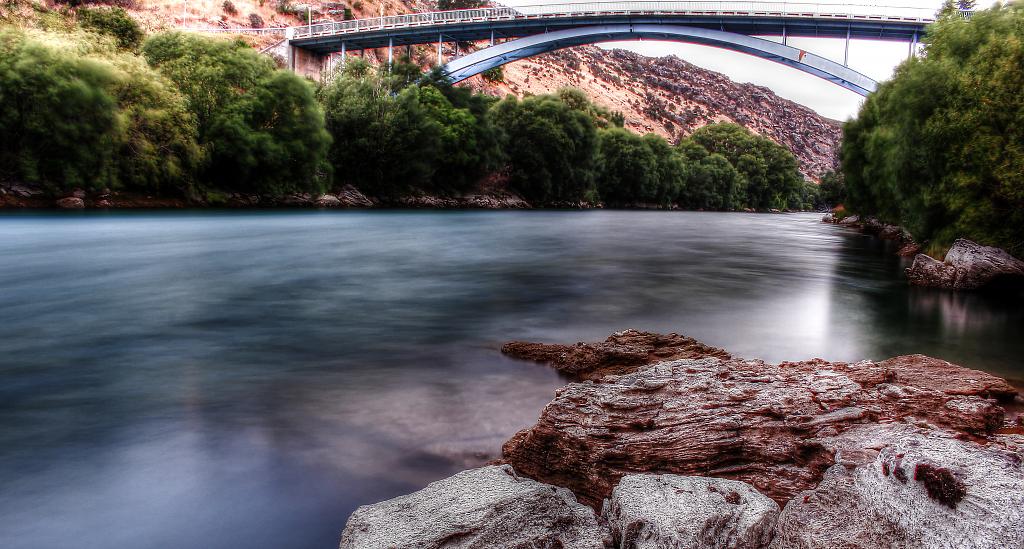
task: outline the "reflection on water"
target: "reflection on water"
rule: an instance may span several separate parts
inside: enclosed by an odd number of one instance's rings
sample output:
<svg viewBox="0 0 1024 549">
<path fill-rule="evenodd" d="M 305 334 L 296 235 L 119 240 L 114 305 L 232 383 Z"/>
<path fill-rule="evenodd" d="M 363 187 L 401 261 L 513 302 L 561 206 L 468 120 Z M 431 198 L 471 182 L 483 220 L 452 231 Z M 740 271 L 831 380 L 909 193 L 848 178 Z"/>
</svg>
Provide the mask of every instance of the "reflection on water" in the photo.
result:
<svg viewBox="0 0 1024 549">
<path fill-rule="evenodd" d="M 545 212 L 177 213 L 152 214 L 10 215 L 0 218 L 0 501 L 0 536 L 6 548 L 332 547 L 353 507 L 417 489 L 426 483 L 497 456 L 502 440 L 531 423 L 562 381 L 544 367 L 507 360 L 497 350 L 505 339 L 564 341 L 595 339 L 626 327 L 685 333 L 743 355 L 776 361 L 812 357 L 853 360 L 920 352 L 1021 379 L 1024 344 L 1021 300 L 908 288 L 900 275 L 906 261 L 886 252 L 885 243 L 817 221 L 818 216 L 651 212 Z"/>
</svg>

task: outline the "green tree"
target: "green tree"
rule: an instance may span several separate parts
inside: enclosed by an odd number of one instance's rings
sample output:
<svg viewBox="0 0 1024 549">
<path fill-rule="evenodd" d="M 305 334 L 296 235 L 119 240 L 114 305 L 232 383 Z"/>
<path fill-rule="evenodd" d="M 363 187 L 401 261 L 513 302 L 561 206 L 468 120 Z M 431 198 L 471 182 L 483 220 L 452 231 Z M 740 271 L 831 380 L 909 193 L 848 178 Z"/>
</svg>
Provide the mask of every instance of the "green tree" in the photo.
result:
<svg viewBox="0 0 1024 549">
<path fill-rule="evenodd" d="M 677 146 L 677 150 L 684 160 L 686 166 L 684 191 L 677 200 L 681 206 L 688 209 L 709 210 L 732 210 L 740 207 L 743 181 L 742 175 L 737 171 L 725 156 L 710 152 L 692 139 L 683 139 Z"/>
<path fill-rule="evenodd" d="M 628 205 L 638 202 L 655 202 L 659 197 L 658 158 L 642 137 L 622 128 L 615 128 L 599 131 L 598 136 L 599 164 L 597 182 L 597 187 L 602 200 L 613 205 Z"/>
<path fill-rule="evenodd" d="M 740 201 L 745 206 L 761 210 L 773 208 L 799 208 L 802 202 L 803 185 L 798 170 L 798 164 L 793 154 L 783 147 L 766 138 L 754 134 L 742 126 L 729 123 L 719 123 L 703 127 L 694 132 L 691 139 L 709 151 L 725 156 L 742 176 L 744 191 Z"/>
<path fill-rule="evenodd" d="M 1024 6 L 1010 5 L 975 12 L 971 18 L 944 17 L 928 28 L 924 56 L 908 60 L 899 67 L 892 78 L 866 100 L 856 119 L 845 124 L 842 157 L 848 208 L 857 213 L 875 215 L 887 221 L 902 224 L 920 240 L 929 240 L 938 248 L 961 236 L 1005 248 L 1016 254 L 1024 251 L 1024 138 L 1024 56 Z"/>
<path fill-rule="evenodd" d="M 0 172 L 14 178 L 58 188 L 135 188 L 153 191 L 171 188 L 187 189 L 198 157 L 194 120 L 174 87 L 135 56 L 118 51 L 102 42 L 91 41 L 84 35 L 48 35 L 43 39 L 13 30 L 0 31 Z"/>
<path fill-rule="evenodd" d="M 144 43 L 143 53 L 150 64 L 178 85 L 197 121 L 198 140 L 206 151 L 203 179 L 207 186 L 270 194 L 323 190 L 328 174 L 325 161 L 330 138 L 324 127 L 323 113 L 315 99 L 312 85 L 292 73 L 276 69 L 271 58 L 259 54 L 243 42 L 212 39 L 184 33 L 173 32 L 153 36 Z"/>
<path fill-rule="evenodd" d="M 405 88 L 395 93 L 385 80 L 375 75 L 359 77 L 342 76 L 336 79 L 321 92 L 321 100 L 325 111 L 326 127 L 334 139 L 329 155 L 337 179 L 354 185 L 372 195 L 389 196 L 430 185 L 442 150 L 441 143 L 442 128 L 430 115 L 421 103 L 421 88 L 414 86 Z"/>
<path fill-rule="evenodd" d="M 520 99 L 510 96 L 499 102 L 492 110 L 494 125 L 501 130 L 503 147 L 508 159 L 511 187 L 526 198 L 540 204 L 556 201 L 570 201 L 583 200 L 593 194 L 595 175 L 594 168 L 597 150 L 597 129 L 593 118 L 587 111 L 588 105 L 570 105 L 557 95 L 539 95 Z"/>
<path fill-rule="evenodd" d="M 652 200 L 664 206 L 668 206 L 676 202 L 685 191 L 685 185 L 687 173 L 687 168 L 684 157 L 663 138 L 654 134 L 648 134 L 644 136 L 644 142 L 656 157 L 657 189 Z"/>
<path fill-rule="evenodd" d="M 214 120 L 208 135 L 212 147 L 208 177 L 218 187 L 274 196 L 303 191 L 322 191 L 329 172 L 326 156 L 331 139 L 324 127 L 324 116 L 308 83 L 287 72 L 275 71 L 248 93 L 224 108 Z"/>
<path fill-rule="evenodd" d="M 475 113 L 468 107 L 457 107 L 437 88 L 427 86 L 420 89 L 419 98 L 426 116 L 438 129 L 437 143 L 438 153 L 432 187 L 438 190 L 460 192 L 468 190 L 486 173 L 495 169 L 500 158 L 494 131 L 483 113 Z"/>
<path fill-rule="evenodd" d="M 846 195 L 845 180 L 842 172 L 838 172 L 830 171 L 822 176 L 819 185 L 819 203 L 822 207 L 831 208 L 843 204 L 846 200 Z"/>
</svg>

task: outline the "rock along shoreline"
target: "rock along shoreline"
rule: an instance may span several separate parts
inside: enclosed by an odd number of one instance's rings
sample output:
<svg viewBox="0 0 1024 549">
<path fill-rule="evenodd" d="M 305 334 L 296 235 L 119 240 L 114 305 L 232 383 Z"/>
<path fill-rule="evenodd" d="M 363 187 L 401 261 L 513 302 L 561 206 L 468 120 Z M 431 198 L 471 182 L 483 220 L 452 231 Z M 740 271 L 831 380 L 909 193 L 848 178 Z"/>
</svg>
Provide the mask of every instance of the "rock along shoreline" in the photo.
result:
<svg viewBox="0 0 1024 549">
<path fill-rule="evenodd" d="M 921 247 L 906 230 L 901 227 L 885 223 L 871 217 L 862 219 L 854 215 L 839 218 L 830 213 L 822 217 L 822 222 L 858 229 L 883 239 L 898 241 L 900 248 L 897 254 L 901 256 L 915 256 L 912 265 L 905 270 L 908 282 L 912 285 L 963 291 L 980 290 L 993 287 L 1002 288 L 1024 288 L 1024 262 L 1001 249 L 982 245 L 964 238 L 957 239 L 941 261 L 920 252 Z"/>
<path fill-rule="evenodd" d="M 920 354 L 853 363 L 812 360 L 775 364 L 740 358 L 685 336 L 626 330 L 599 342 L 568 345 L 510 342 L 501 351 L 512 357 L 546 363 L 571 379 L 544 409 L 536 424 L 507 440 L 497 463 L 435 482 L 415 493 L 356 509 L 341 536 L 340 548 L 653 548 L 808 549 L 889 548 L 1023 548 L 1024 540 L 1024 421 L 1015 410 L 1023 403 L 1017 390 L 1003 379 Z"/>
<path fill-rule="evenodd" d="M 325 194 L 300 193 L 274 197 L 239 193 L 213 193 L 204 198 L 193 198 L 158 196 L 122 191 L 105 190 L 89 192 L 79 189 L 53 194 L 37 186 L 0 182 L 0 209 L 35 209 L 68 210 L 103 209 L 176 209 L 199 208 L 254 209 L 448 209 L 470 210 L 477 209 L 502 210 L 545 209 L 568 209 L 577 210 L 606 208 L 604 203 L 593 204 L 585 201 L 557 201 L 541 203 L 531 202 L 497 184 L 482 184 L 476 191 L 457 196 L 446 196 L 416 193 L 387 198 L 368 196 L 349 184 Z M 667 207 L 649 203 L 613 204 L 618 209 L 645 210 L 679 210 L 678 206 Z M 784 213 L 780 210 L 771 209 L 759 213 Z M 748 213 L 756 213 L 751 209 L 744 209 Z"/>
</svg>

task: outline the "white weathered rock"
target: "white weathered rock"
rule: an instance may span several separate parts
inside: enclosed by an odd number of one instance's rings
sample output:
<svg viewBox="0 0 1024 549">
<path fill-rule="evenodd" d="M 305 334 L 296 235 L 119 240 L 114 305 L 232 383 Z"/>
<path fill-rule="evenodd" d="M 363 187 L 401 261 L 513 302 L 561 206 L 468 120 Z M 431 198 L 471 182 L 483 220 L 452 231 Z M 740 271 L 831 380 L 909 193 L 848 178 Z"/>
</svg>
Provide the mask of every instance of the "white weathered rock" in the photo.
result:
<svg viewBox="0 0 1024 549">
<path fill-rule="evenodd" d="M 517 475 L 510 465 L 502 465 L 469 470 L 430 484 L 420 491 L 379 503 L 358 508 L 349 519 L 341 538 L 340 549 L 415 548 L 419 549 L 526 548 L 599 549 L 604 547 L 606 534 L 599 526 L 594 511 L 578 502 L 569 490 L 540 483 Z"/>
<path fill-rule="evenodd" d="M 959 290 L 973 290 L 981 288 L 998 278 L 1007 277 L 1017 277 L 1024 280 L 1024 262 L 997 248 L 981 245 L 967 239 L 957 239 L 942 262 L 923 254 L 917 255 L 911 267 L 905 271 L 911 284 Z"/>
<path fill-rule="evenodd" d="M 887 548 L 918 549 L 1017 549 L 1024 547 L 1024 472 L 1021 453 L 1008 444 L 990 443 L 988 447 L 955 439 L 938 431 L 920 430 L 900 432 L 872 459 L 858 464 L 841 461 L 827 471 L 818 487 L 800 494 L 787 504 L 778 519 L 775 538 L 769 549 L 864 549 Z"/>
<path fill-rule="evenodd" d="M 626 549 L 668 548 L 681 549 L 761 549 L 770 542 L 779 508 L 775 502 L 744 482 L 706 477 L 643 474 L 624 476 L 605 503 L 603 515 L 610 526 L 615 548 Z"/>
</svg>

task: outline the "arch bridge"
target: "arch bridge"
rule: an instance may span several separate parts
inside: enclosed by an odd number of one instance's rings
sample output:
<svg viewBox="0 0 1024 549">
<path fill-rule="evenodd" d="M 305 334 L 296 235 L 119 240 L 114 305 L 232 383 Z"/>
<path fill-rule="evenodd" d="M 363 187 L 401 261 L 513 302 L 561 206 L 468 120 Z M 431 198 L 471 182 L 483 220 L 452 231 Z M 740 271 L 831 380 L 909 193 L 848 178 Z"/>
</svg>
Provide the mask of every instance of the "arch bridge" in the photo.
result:
<svg viewBox="0 0 1024 549">
<path fill-rule="evenodd" d="M 456 54 L 443 68 L 454 83 L 503 64 L 562 48 L 599 42 L 639 39 L 657 39 L 709 45 L 746 53 L 805 71 L 863 95 L 873 92 L 878 83 L 848 66 L 850 39 L 865 39 L 907 42 L 912 53 L 925 27 L 935 19 L 931 8 L 789 2 L 658 0 L 635 1 L 552 4 L 430 12 L 343 21 L 321 22 L 285 29 L 288 66 L 297 72 L 316 77 L 344 60 L 352 52 L 386 48 L 391 63 L 395 47 L 436 44 L 438 65 L 444 64 L 442 44 L 453 43 Z M 843 62 L 828 59 L 788 45 L 789 37 L 845 38 L 846 46 Z M 487 42 L 488 46 L 458 58 L 458 43 Z"/>
</svg>

